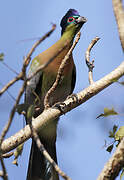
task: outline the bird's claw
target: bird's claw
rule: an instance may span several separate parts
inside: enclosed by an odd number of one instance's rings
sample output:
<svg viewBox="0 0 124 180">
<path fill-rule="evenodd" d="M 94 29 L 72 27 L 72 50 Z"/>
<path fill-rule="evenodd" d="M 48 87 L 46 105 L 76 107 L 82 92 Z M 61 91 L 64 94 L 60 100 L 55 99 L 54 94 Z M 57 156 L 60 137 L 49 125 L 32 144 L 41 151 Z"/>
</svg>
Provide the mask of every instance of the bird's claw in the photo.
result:
<svg viewBox="0 0 124 180">
<path fill-rule="evenodd" d="M 55 104 L 51 107 L 54 108 L 56 108 L 60 110 L 62 114 L 65 114 L 65 108 L 66 104 L 62 102 L 59 102 Z"/>
<path fill-rule="evenodd" d="M 60 110 L 62 114 L 65 114 L 66 111 L 65 110 L 66 104 L 63 102 L 58 102 L 51 107 L 54 108 L 55 108 Z M 70 98 L 72 98 L 72 102 L 73 100 L 72 104 L 74 102 L 78 102 L 78 96 L 76 94 L 73 94 L 69 95 L 66 99 L 66 100 Z M 70 103 L 70 105 L 71 105 L 71 104 Z"/>
</svg>

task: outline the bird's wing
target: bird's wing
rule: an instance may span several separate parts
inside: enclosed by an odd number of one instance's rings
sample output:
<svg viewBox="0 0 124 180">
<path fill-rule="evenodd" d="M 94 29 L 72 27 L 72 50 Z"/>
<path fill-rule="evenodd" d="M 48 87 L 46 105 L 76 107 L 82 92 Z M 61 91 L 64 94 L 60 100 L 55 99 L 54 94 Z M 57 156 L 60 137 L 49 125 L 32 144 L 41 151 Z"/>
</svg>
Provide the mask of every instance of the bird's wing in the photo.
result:
<svg viewBox="0 0 124 180">
<path fill-rule="evenodd" d="M 35 91 L 37 94 L 36 90 L 40 88 L 38 88 L 42 83 L 42 74 L 43 74 L 41 70 L 40 72 L 39 72 L 30 79 L 27 84 L 25 92 L 25 103 L 30 105 L 33 104 L 36 97 L 34 93 Z M 29 70 L 28 77 L 30 78 L 35 71 L 37 71 L 37 69 L 39 66 L 39 64 L 36 65 L 36 61 L 37 63 L 38 61 L 39 60 L 35 61 L 37 60 L 35 58 L 32 62 L 32 63 Z"/>
</svg>

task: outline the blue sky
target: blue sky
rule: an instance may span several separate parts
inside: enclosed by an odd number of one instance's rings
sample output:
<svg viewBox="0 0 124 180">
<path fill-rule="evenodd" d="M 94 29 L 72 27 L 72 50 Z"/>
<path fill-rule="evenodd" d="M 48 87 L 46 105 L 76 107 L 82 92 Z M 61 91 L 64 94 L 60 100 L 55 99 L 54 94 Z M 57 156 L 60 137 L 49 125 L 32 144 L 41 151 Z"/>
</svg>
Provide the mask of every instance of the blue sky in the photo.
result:
<svg viewBox="0 0 124 180">
<path fill-rule="evenodd" d="M 20 1 L 13 0 L 11 1 L 1 1 L 0 20 L 1 25 L 0 32 L 0 52 L 4 52 L 5 56 L 5 62 L 18 72 L 21 70 L 23 60 L 23 56 L 25 56 L 32 46 L 35 41 L 27 41 L 21 42 L 20 40 L 28 39 L 43 36 L 51 27 L 51 23 L 57 23 L 57 30 L 37 48 L 32 58 L 56 42 L 60 37 L 60 32 L 61 30 L 59 25 L 61 19 L 68 9 L 73 8 L 77 9 L 82 16 L 86 17 L 88 21 L 81 30 L 82 35 L 80 40 L 73 53 L 77 71 L 77 77 L 76 86 L 74 92 L 78 92 L 88 86 L 88 71 L 85 63 L 84 54 L 90 42 L 94 37 L 98 36 L 101 38 L 97 44 L 93 49 L 90 57 L 95 59 L 94 80 L 96 81 L 117 67 L 123 61 L 123 55 L 118 35 L 118 33 L 112 6 L 112 2 L 107 0 L 101 1 L 97 0 L 91 1 L 90 0 L 84 1 L 79 0 L 75 1 L 68 0 L 66 1 L 59 1 L 55 0 L 51 1 L 32 0 Z M 123 96 L 123 87 L 115 83 L 88 101 L 84 104 L 61 117 L 58 127 L 58 131 L 57 150 L 59 166 L 74 180 L 88 179 L 86 180 L 96 179 L 104 165 L 111 155 L 105 151 L 103 147 L 105 138 L 108 140 L 108 132 L 112 127 L 113 124 L 122 124 L 123 116 L 115 116 L 108 119 L 104 118 L 95 120 L 99 114 L 103 112 L 104 107 L 114 108 L 121 113 L 123 112 L 124 103 L 121 97 Z M 17 180 L 25 179 L 28 162 L 28 157 L 30 149 L 30 140 L 25 145 L 23 154 L 19 160 L 19 166 L 17 167 L 11 164 L 13 157 L 9 159 L 5 160 L 10 180 Z M 1 115 L 0 126 L 0 132 L 7 121 L 11 108 L 14 102 L 6 92 L 0 99 L 0 111 Z M 15 76 L 15 74 L 8 70 L 1 62 L 0 67 L 0 83 L 5 84 Z M 16 114 L 11 127 L 7 136 L 12 135 L 24 126 L 24 121 L 22 117 Z M 22 82 L 18 82 L 8 90 L 14 97 L 16 97 L 21 86 Z"/>
</svg>

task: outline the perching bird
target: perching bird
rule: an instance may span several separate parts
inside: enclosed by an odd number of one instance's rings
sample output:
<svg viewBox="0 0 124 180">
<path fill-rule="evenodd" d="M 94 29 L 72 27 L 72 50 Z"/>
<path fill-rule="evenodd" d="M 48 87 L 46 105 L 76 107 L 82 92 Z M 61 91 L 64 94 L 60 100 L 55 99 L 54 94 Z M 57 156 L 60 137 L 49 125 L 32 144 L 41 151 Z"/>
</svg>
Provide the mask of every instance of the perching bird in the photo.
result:
<svg viewBox="0 0 124 180">
<path fill-rule="evenodd" d="M 86 21 L 86 18 L 80 16 L 78 12 L 73 9 L 69 9 L 69 10 L 62 19 L 60 24 L 62 29 L 61 32 L 61 38 L 56 43 L 46 50 L 33 59 L 29 72 L 29 76 L 36 71 L 38 67 L 46 62 L 50 59 L 54 57 L 55 59 L 42 71 L 36 74 L 29 82 L 26 88 L 25 103 L 30 105 L 35 104 L 40 110 L 40 112 L 35 112 L 33 116 L 36 117 L 43 111 L 44 107 L 43 102 L 44 102 L 44 98 L 47 92 L 55 81 L 60 64 L 72 45 L 75 36 L 82 26 Z M 60 180 L 58 175 L 52 166 L 45 158 L 38 149 L 36 144 L 34 140 L 32 140 L 32 144 L 30 156 L 27 176 L 27 180 Z M 74 64 L 72 54 L 63 72 L 63 77 L 61 82 L 58 86 L 50 99 L 50 106 L 58 102 L 64 101 L 73 91 L 75 85 L 76 75 L 75 65 Z M 58 119 L 55 119 L 52 123 L 48 125 L 40 132 L 38 132 L 41 142 L 44 146 L 47 151 L 57 164 L 56 151 L 56 132 Z M 64 49 L 55 57 L 57 52 L 59 52 L 62 48 Z M 67 44 L 66 48 L 64 48 L 65 44 L 66 42 Z"/>
</svg>

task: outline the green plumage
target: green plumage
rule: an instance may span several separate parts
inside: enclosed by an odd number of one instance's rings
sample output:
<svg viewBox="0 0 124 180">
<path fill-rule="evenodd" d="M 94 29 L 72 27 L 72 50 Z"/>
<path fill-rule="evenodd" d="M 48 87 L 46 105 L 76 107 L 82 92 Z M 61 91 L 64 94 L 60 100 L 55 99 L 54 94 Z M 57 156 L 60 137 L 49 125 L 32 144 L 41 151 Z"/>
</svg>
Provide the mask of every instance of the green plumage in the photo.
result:
<svg viewBox="0 0 124 180">
<path fill-rule="evenodd" d="M 36 71 L 39 66 L 45 63 L 55 56 L 59 51 L 60 53 L 54 58 L 53 62 L 48 65 L 44 70 L 40 72 L 31 79 L 27 86 L 26 91 L 25 102 L 30 105 L 35 103 L 36 106 L 39 107 L 40 111 L 34 113 L 34 117 L 36 117 L 43 111 L 44 107 L 44 98 L 47 92 L 53 84 L 56 78 L 59 67 L 62 61 L 69 50 L 73 42 L 75 36 L 82 26 L 86 21 L 86 19 L 78 15 L 76 10 L 70 9 L 63 18 L 61 22 L 62 31 L 62 35 L 60 39 L 52 46 L 45 51 L 38 55 L 32 62 L 29 72 L 29 77 Z M 37 147 L 33 139 L 32 144 L 31 151 L 28 170 L 27 176 L 27 180 L 59 180 L 59 176 L 48 161 L 46 160 Z M 61 82 L 58 86 L 55 91 L 50 98 L 50 103 L 51 107 L 54 104 L 65 100 L 67 96 L 71 94 L 74 88 L 75 84 L 76 73 L 72 55 L 71 55 L 69 60 L 63 72 L 63 78 Z M 56 119 L 46 127 L 40 132 L 38 133 L 41 141 L 45 148 L 53 159 L 57 163 L 55 142 L 56 144 L 56 131 L 58 119 Z M 61 53 L 60 50 L 64 47 L 66 42 L 66 49 L 65 47 Z M 38 97 L 36 100 L 36 93 Z"/>
</svg>

